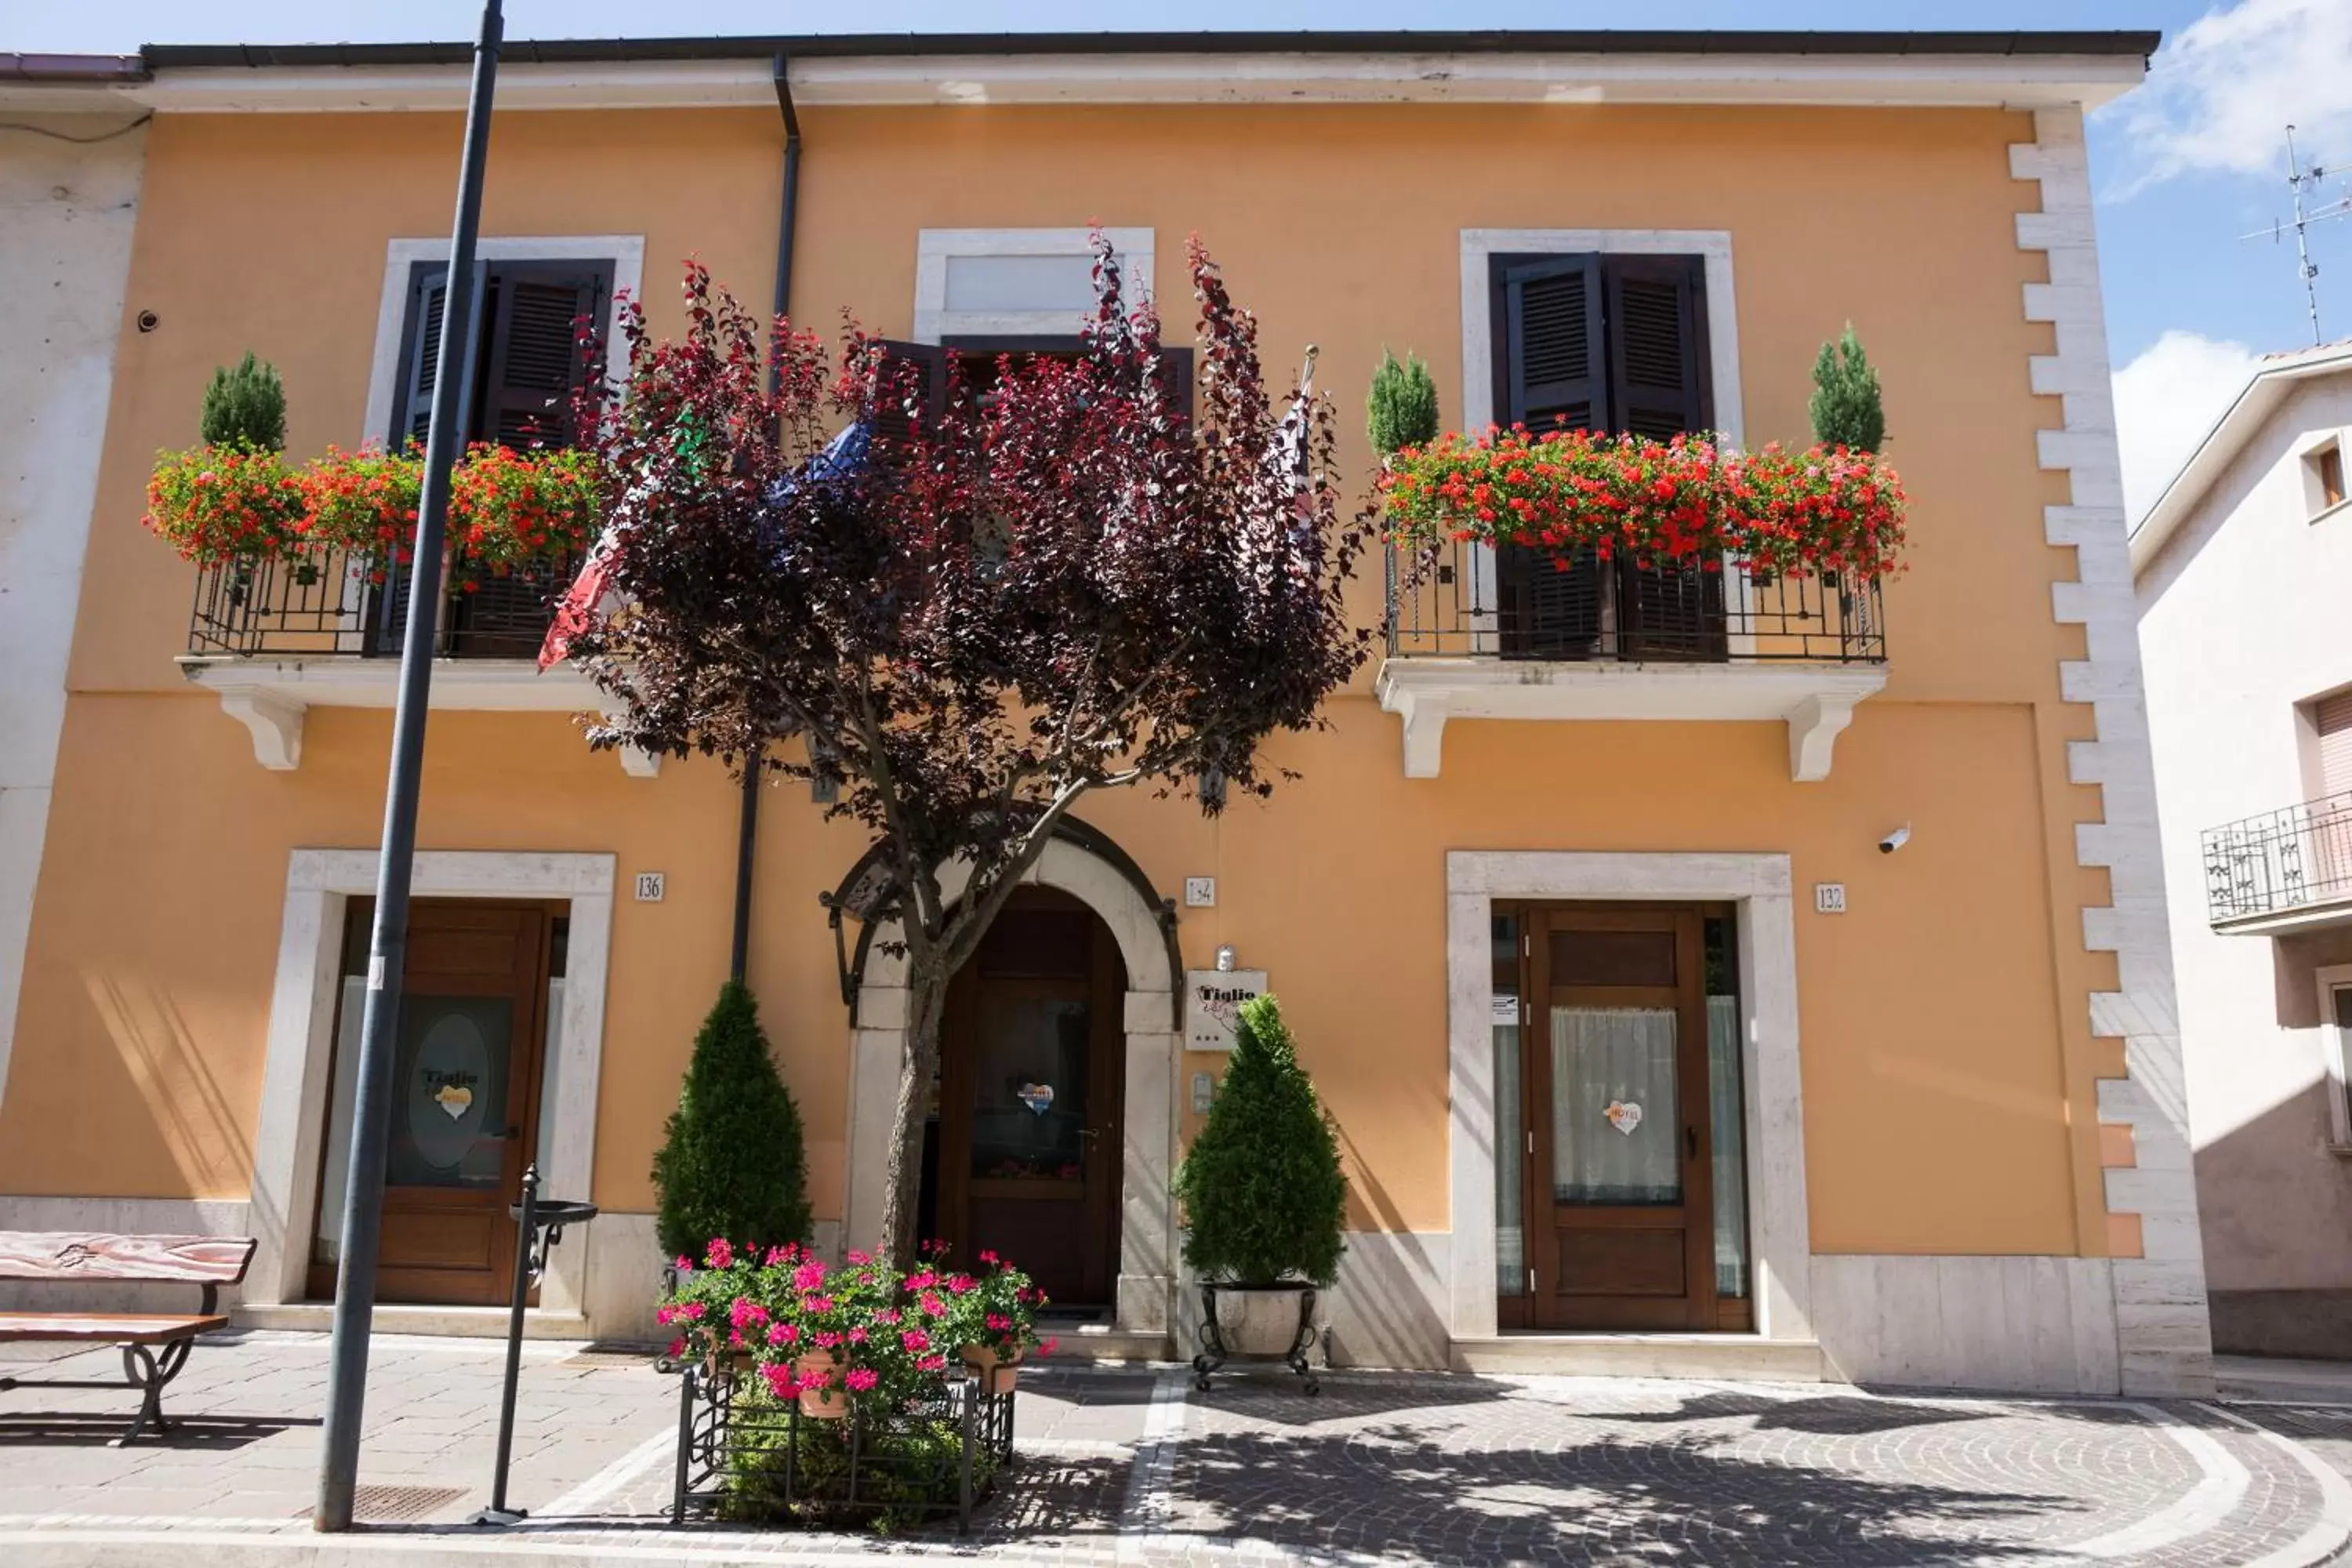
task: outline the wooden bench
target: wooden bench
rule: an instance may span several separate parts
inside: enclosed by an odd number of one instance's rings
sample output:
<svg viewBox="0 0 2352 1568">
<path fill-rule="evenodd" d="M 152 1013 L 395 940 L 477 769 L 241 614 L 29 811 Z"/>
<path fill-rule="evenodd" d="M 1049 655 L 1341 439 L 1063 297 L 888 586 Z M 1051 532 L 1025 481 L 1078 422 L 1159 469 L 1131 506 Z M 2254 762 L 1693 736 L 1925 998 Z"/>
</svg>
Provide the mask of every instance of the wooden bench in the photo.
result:
<svg viewBox="0 0 2352 1568">
<path fill-rule="evenodd" d="M 144 1397 L 130 1426 L 110 1446 L 126 1446 L 149 1428 L 160 1434 L 173 1428 L 161 1413 L 161 1392 L 183 1368 L 197 1334 L 226 1327 L 229 1320 L 217 1311 L 218 1287 L 243 1279 L 257 1245 L 251 1238 L 0 1231 L 0 1279 L 201 1284 L 202 1299 L 198 1312 L 184 1315 L 0 1311 L 0 1342 L 56 1342 L 117 1346 L 125 1366 L 123 1383 L 0 1377 L 0 1393 L 22 1387 L 140 1389 Z"/>
</svg>

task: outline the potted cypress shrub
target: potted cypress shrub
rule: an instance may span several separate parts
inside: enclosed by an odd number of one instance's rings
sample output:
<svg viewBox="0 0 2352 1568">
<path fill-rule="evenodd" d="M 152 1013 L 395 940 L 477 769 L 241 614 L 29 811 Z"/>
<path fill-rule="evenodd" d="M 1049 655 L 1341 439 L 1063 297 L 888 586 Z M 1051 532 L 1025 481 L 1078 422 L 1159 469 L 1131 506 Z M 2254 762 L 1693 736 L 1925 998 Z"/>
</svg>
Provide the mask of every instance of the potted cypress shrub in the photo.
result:
<svg viewBox="0 0 2352 1568">
<path fill-rule="evenodd" d="M 797 1107 L 772 1058 L 751 994 L 740 981 L 729 980 L 698 1034 L 677 1109 L 667 1120 L 664 1142 L 656 1153 L 651 1174 L 657 1194 L 656 1237 L 664 1254 L 673 1258 L 668 1292 L 698 1266 L 725 1268 L 738 1249 L 751 1258 L 763 1258 L 771 1249 L 805 1247 L 811 1225 L 803 1125 Z"/>
<path fill-rule="evenodd" d="M 1233 1350 L 1260 1354 L 1278 1352 L 1314 1389 L 1306 1357 L 1313 1337 L 1316 1292 L 1333 1284 L 1341 1253 L 1347 1188 L 1335 1130 L 1303 1068 L 1275 997 L 1267 994 L 1242 1005 L 1233 1057 L 1205 1124 L 1179 1167 L 1173 1184 L 1189 1223 L 1182 1256 L 1203 1289 L 1203 1352 L 1193 1363 L 1200 1388 Z"/>
</svg>

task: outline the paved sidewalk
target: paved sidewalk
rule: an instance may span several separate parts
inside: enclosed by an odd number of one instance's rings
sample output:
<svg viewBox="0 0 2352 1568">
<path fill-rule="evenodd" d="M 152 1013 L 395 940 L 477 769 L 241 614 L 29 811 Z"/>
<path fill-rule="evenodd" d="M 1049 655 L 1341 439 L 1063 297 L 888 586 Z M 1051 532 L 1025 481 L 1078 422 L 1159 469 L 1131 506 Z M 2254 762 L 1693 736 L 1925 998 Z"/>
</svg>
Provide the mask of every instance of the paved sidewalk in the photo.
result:
<svg viewBox="0 0 2352 1568">
<path fill-rule="evenodd" d="M 1039 1563 L 1272 1563 L 1866 1564 L 2119 1563 L 2186 1568 L 2337 1561 L 2352 1533 L 2352 1407 L 2036 1401 L 1661 1382 L 1333 1373 L 1311 1400 L 1274 1376 L 1194 1394 L 1176 1371 L 1054 1367 L 1024 1373 L 1018 1464 L 965 1540 L 941 1531 L 899 1538 L 667 1528 L 677 1384 L 635 1359 L 545 1344 L 527 1347 L 512 1496 L 533 1518 L 506 1533 L 465 1525 L 488 1489 L 500 1349 L 480 1342 L 379 1340 L 362 1454 L 363 1529 L 320 1538 L 307 1525 L 326 1356 L 320 1336 L 252 1333 L 203 1345 L 166 1405 L 184 1428 L 126 1450 L 104 1447 L 131 1409 L 121 1394 L 22 1389 L 0 1396 L 0 1563 L 336 1568 L 398 1563 L 579 1568 L 720 1563 L 853 1563 L 904 1555 Z M 57 1363 L 59 1375 L 106 1375 L 110 1355 Z"/>
</svg>

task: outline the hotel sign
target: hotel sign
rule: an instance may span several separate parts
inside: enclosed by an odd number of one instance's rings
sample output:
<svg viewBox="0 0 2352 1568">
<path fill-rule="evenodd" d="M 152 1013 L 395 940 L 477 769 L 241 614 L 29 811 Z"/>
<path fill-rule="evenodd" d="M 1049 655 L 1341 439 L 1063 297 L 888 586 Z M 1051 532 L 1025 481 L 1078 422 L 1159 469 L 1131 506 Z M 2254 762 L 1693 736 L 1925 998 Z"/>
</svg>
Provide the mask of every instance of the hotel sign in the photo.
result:
<svg viewBox="0 0 2352 1568">
<path fill-rule="evenodd" d="M 1188 971 L 1186 975 L 1185 1049 L 1195 1051 L 1230 1053 L 1235 1043 L 1234 1028 L 1238 1008 L 1245 1002 L 1267 992 L 1266 972 L 1244 970 L 1221 971 Z"/>
</svg>

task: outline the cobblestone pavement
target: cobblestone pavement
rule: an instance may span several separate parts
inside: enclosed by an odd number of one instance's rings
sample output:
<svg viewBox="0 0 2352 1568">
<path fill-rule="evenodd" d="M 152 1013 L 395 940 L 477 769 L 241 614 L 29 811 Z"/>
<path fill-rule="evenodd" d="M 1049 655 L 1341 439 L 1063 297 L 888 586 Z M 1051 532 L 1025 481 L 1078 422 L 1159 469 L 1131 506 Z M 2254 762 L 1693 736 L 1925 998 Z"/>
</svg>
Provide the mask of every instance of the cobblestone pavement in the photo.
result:
<svg viewBox="0 0 2352 1568">
<path fill-rule="evenodd" d="M 375 1518 L 354 1535 L 319 1538 L 307 1526 L 326 1352 L 320 1336 L 255 1333 L 202 1346 L 166 1406 L 186 1425 L 166 1439 L 120 1451 L 103 1446 L 131 1408 L 121 1394 L 21 1389 L 0 1394 L 0 1564 L 47 1564 L 493 1563 L 845 1563 L 894 1555 L 1044 1563 L 1465 1563 L 1853 1565 L 2109 1563 L 2202 1568 L 2338 1562 L 2352 1527 L 2352 1407 L 2002 1399 L 1670 1382 L 1331 1373 L 1311 1399 L 1277 1376 L 1225 1383 L 1202 1396 L 1174 1371 L 1050 1367 L 1024 1373 L 1018 1463 L 964 1538 L 936 1531 L 898 1538 L 667 1527 L 677 1384 L 633 1358 L 530 1346 L 520 1401 L 513 1495 L 534 1517 L 502 1534 L 463 1523 L 486 1499 L 500 1352 L 478 1342 L 378 1341 L 361 1476 Z M 58 1363 L 62 1375 L 103 1375 L 111 1358 Z"/>
</svg>

